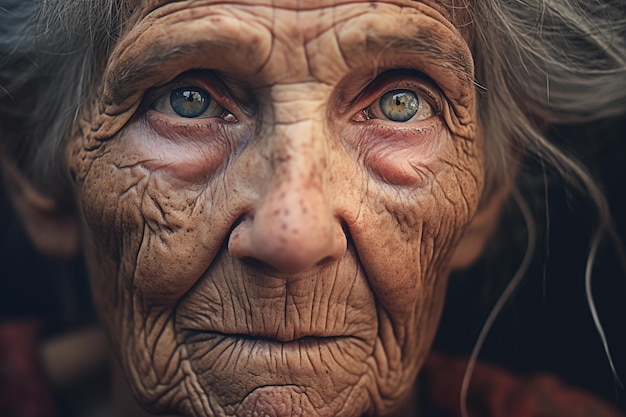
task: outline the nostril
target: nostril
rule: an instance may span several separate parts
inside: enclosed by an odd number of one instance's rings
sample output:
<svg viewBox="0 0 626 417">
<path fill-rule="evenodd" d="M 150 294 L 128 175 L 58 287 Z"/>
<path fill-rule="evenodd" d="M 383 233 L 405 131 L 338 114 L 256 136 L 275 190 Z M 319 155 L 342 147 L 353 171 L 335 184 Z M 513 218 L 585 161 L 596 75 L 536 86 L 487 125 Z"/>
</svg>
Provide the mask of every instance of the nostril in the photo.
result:
<svg viewBox="0 0 626 417">
<path fill-rule="evenodd" d="M 277 272 L 275 268 L 274 268 L 269 264 L 253 257 L 247 256 L 240 259 L 245 264 L 257 270 L 263 271 L 264 272 L 268 272 L 275 273 Z"/>
<path fill-rule="evenodd" d="M 337 261 L 347 250 L 346 229 L 340 218 L 333 216 L 332 211 L 320 196 L 314 194 L 309 197 L 308 205 L 302 204 L 303 210 L 296 210 L 285 201 L 270 196 L 260 202 L 253 213 L 247 214 L 238 220 L 234 225 L 228 241 L 228 249 L 230 255 L 255 269 L 265 271 L 273 275 L 294 275 L 314 267 L 325 266 Z M 305 197 L 296 195 L 300 200 Z"/>
<path fill-rule="evenodd" d="M 288 265 L 276 265 L 276 266 L 253 257 L 246 256 L 240 259 L 242 263 L 255 270 L 269 276 L 289 276 L 303 272 L 306 268 L 293 268 L 293 271 Z M 323 268 L 328 266 L 337 261 L 337 258 L 332 256 L 327 256 L 312 266 Z"/>
<path fill-rule="evenodd" d="M 254 218 L 254 214 L 243 214 L 236 219 L 231 226 L 229 234 L 232 234 L 234 230 L 236 230 L 245 220 L 252 221 Z"/>
<path fill-rule="evenodd" d="M 336 261 L 336 259 L 335 258 L 331 256 L 327 256 L 317 263 L 317 266 L 321 266 L 322 267 L 330 264 Z"/>
</svg>

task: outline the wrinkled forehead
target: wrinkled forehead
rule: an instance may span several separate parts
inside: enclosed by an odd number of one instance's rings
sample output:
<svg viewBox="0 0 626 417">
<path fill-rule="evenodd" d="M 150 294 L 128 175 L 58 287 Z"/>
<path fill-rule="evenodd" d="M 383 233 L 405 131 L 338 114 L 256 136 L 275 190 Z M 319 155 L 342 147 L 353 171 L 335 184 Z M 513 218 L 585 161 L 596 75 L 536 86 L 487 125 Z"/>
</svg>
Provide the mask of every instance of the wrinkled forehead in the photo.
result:
<svg viewBox="0 0 626 417">
<path fill-rule="evenodd" d="M 425 12 L 429 10 L 435 11 L 461 31 L 464 38 L 469 39 L 468 23 L 470 20 L 468 16 L 469 0 L 380 0 L 376 1 L 352 0 L 233 0 L 231 4 L 276 8 L 274 9 L 299 10 L 330 9 L 340 6 L 363 4 L 369 4 L 374 11 L 379 4 L 390 4 L 402 7 L 414 8 Z M 207 5 L 214 4 L 225 4 L 230 2 L 222 0 L 128 0 L 137 14 L 134 16 L 140 19 L 158 8 L 174 3 L 184 5 L 195 6 L 199 4 Z"/>
<path fill-rule="evenodd" d="M 437 9 L 441 12 L 447 9 L 460 8 L 460 5 L 456 4 L 455 0 L 355 0 L 234 0 L 230 3 L 241 5 L 250 5 L 269 6 L 277 8 L 296 10 L 309 10 L 317 8 L 329 8 L 335 6 L 350 4 L 368 3 L 374 6 L 378 3 L 384 3 L 411 6 L 411 5 L 424 4 Z M 178 3 L 199 4 L 223 4 L 229 2 L 222 0 L 128 0 L 133 7 L 140 8 L 147 11 L 152 10 L 167 4 Z"/>
<path fill-rule="evenodd" d="M 348 26 L 344 33 L 352 32 L 352 38 L 365 38 L 366 49 L 375 54 L 380 52 L 375 48 L 389 49 L 393 44 L 393 50 L 401 53 L 404 46 L 411 44 L 408 50 L 421 43 L 418 49 L 441 58 L 445 49 L 453 49 L 460 73 L 471 74 L 471 38 L 467 0 L 380 0 L 376 1 L 350 0 L 128 0 L 132 6 L 132 17 L 127 23 L 126 36 L 122 36 L 122 49 L 138 51 L 139 44 L 162 43 L 164 38 L 175 45 L 176 54 L 188 52 L 204 40 L 211 38 L 215 41 L 220 38 L 234 51 L 244 45 L 258 44 L 259 37 L 280 37 L 282 43 L 288 44 L 295 49 L 315 38 L 323 38 L 325 34 L 340 38 L 339 33 Z M 145 55 L 154 61 L 160 61 L 153 46 L 152 52 Z M 329 52 L 322 48 L 316 52 L 323 54 Z M 347 45 L 343 53 L 351 50 Z M 153 30 L 155 25 L 159 26 L 159 30 Z M 260 54 L 257 49 L 252 55 Z"/>
</svg>

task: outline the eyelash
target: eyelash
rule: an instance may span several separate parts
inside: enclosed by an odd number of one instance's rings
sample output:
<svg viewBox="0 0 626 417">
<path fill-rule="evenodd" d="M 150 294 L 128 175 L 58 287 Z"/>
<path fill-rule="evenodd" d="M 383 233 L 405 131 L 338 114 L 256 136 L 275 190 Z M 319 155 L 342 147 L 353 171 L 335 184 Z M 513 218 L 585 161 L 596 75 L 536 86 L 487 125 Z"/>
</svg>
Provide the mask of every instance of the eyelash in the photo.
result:
<svg viewBox="0 0 626 417">
<path fill-rule="evenodd" d="M 145 97 L 142 107 L 144 112 L 151 110 L 179 119 L 197 123 L 202 120 L 218 118 L 226 122 L 238 122 L 237 117 L 221 102 L 228 101 L 226 93 L 218 91 L 214 88 L 208 88 L 202 85 L 203 83 L 197 82 L 186 77 L 174 82 L 150 91 Z M 221 110 L 213 116 L 200 117 L 201 115 L 194 117 L 186 117 L 177 113 L 172 103 L 172 96 L 176 91 L 187 92 L 195 92 L 200 94 L 206 96 L 208 103 L 202 114 L 203 114 L 213 107 L 215 111 Z M 168 106 L 172 111 L 166 110 Z M 185 95 L 183 94 L 179 98 Z"/>
<path fill-rule="evenodd" d="M 436 86 L 428 77 L 420 73 L 416 73 L 412 71 L 398 70 L 392 70 L 381 75 L 367 87 L 363 91 L 357 98 L 354 105 L 362 108 L 354 117 L 353 121 L 359 122 L 374 121 L 380 121 L 384 123 L 401 124 L 405 124 L 414 123 L 430 119 L 432 117 L 439 116 L 442 110 L 443 100 L 440 90 Z M 414 96 L 419 103 L 419 106 L 425 105 L 429 106 L 430 110 L 426 117 L 416 120 L 412 117 L 406 120 L 399 121 L 384 117 L 380 117 L 383 99 L 390 98 L 387 96 L 395 92 L 394 97 L 399 93 L 407 93 Z M 395 105 L 405 104 L 396 101 Z M 358 103 L 366 103 L 366 105 L 358 105 Z M 421 111 L 419 107 L 417 111 Z"/>
</svg>

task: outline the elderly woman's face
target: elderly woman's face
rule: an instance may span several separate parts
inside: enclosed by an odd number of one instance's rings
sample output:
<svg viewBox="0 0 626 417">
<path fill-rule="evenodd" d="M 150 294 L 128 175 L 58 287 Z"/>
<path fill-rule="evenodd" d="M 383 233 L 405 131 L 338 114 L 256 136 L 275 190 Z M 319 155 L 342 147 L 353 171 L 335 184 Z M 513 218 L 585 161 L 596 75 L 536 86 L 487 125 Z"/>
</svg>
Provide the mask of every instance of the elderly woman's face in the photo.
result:
<svg viewBox="0 0 626 417">
<path fill-rule="evenodd" d="M 101 86 L 67 151 L 82 216 L 86 256 L 98 310 L 135 394 L 148 408 L 192 416 L 359 416 L 365 413 L 385 414 L 406 400 L 436 330 L 452 252 L 475 210 L 482 188 L 482 144 L 476 137 L 472 60 L 467 43 L 453 25 L 453 15 L 437 1 L 240 1 L 236 2 L 144 0 L 110 59 Z"/>
</svg>

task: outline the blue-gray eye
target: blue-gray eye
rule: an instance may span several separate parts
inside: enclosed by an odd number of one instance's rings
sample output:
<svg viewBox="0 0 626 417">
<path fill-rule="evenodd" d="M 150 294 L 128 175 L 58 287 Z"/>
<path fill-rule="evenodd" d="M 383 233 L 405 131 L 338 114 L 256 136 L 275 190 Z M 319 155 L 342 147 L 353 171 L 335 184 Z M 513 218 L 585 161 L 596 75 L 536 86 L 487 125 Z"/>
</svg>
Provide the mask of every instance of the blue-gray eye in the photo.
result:
<svg viewBox="0 0 626 417">
<path fill-rule="evenodd" d="M 174 89 L 170 93 L 170 104 L 175 113 L 180 116 L 186 118 L 195 118 L 199 117 L 205 113 L 211 103 L 211 97 L 207 92 L 200 88 L 191 86 L 187 86 Z"/>
<path fill-rule="evenodd" d="M 405 122 L 411 119 L 418 112 L 420 104 L 420 99 L 415 92 L 408 90 L 401 89 L 390 91 L 384 94 L 379 101 L 380 109 L 384 116 L 390 120 L 396 122 Z"/>
</svg>

